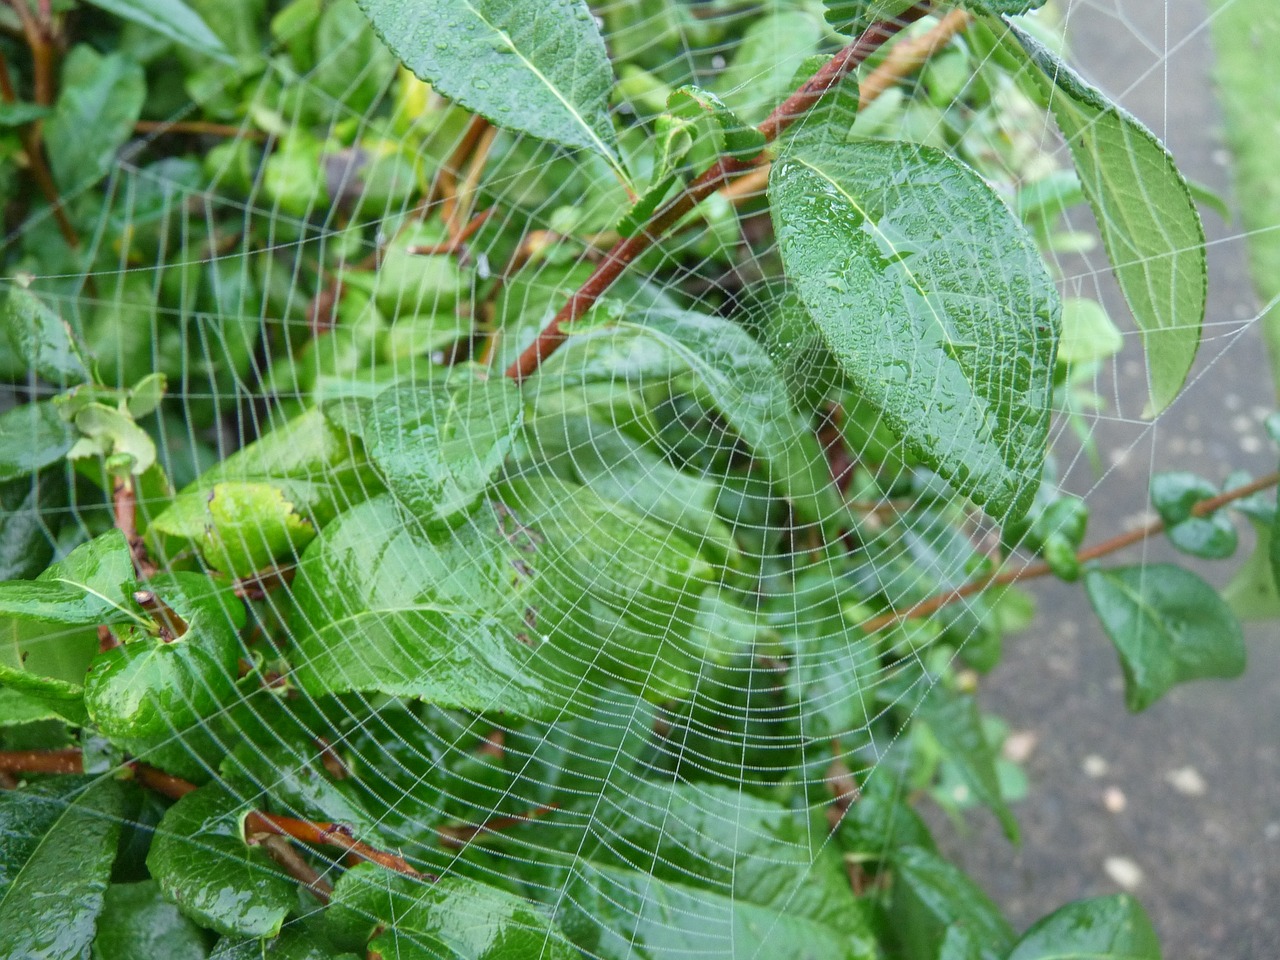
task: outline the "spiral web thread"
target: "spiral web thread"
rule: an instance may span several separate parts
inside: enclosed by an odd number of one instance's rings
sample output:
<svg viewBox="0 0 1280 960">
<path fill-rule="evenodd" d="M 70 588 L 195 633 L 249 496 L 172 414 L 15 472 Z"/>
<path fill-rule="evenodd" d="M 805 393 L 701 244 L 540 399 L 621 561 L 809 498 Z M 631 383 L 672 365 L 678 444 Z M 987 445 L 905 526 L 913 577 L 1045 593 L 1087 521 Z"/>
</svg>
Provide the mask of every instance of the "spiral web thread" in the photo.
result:
<svg viewBox="0 0 1280 960">
<path fill-rule="evenodd" d="M 818 821 L 840 801 L 836 761 L 867 790 L 883 777 L 893 792 L 907 789 L 892 761 L 911 747 L 878 734 L 874 722 L 890 710 L 913 712 L 953 654 L 929 636 L 864 636 L 856 606 L 798 588 L 787 613 L 753 614 L 734 628 L 694 624 L 692 608 L 681 608 L 651 672 L 687 657 L 695 661 L 693 692 L 681 703 L 654 703 L 601 684 L 615 668 L 607 644 L 556 673 L 562 706 L 551 724 L 385 703 L 358 692 L 318 706 L 303 689 L 290 701 L 268 689 L 244 690 L 233 709 L 202 721 L 226 751 L 249 749 L 251 767 L 233 782 L 248 803 L 261 806 L 292 780 L 316 776 L 326 753 L 313 744 L 320 737 L 393 796 L 374 826 L 390 849 L 440 848 L 421 868 L 439 874 L 461 870 L 497 881 L 560 850 L 599 897 L 617 899 L 610 880 L 587 863 L 594 846 L 668 880 L 715 888 L 732 902 L 748 868 L 739 857 L 767 857 L 801 898 L 808 864 L 832 851 L 826 829 L 798 830 L 784 843 L 761 844 L 753 837 L 777 763 L 788 763 Z M 295 416 L 323 390 L 370 394 L 391 381 L 426 385 L 443 376 L 447 337 L 413 358 L 358 344 L 330 387 L 278 387 L 283 357 L 323 349 L 353 320 L 304 282 L 317 263 L 328 274 L 394 250 L 396 226 L 422 214 L 422 193 L 376 206 L 356 174 L 363 158 L 336 150 L 324 162 L 333 204 L 319 198 L 291 211 L 272 199 L 260 176 L 245 192 L 225 188 L 235 171 L 209 158 L 190 180 L 156 159 L 171 152 L 168 133 L 141 134 L 122 152 L 106 181 L 67 203 L 97 207 L 87 258 L 102 264 L 114 237 L 160 222 L 158 250 L 120 250 L 114 268 L 39 274 L 32 286 L 79 331 L 111 309 L 126 311 L 133 344 L 121 339 L 109 366 L 125 370 L 141 350 L 146 370 L 163 369 L 178 355 L 222 369 L 250 343 L 248 363 L 211 381 L 189 368 L 170 371 L 170 392 L 184 412 L 158 422 L 161 452 L 213 448 L 219 459 Z M 512 253 L 493 244 L 505 221 L 524 217 L 533 229 L 554 230 L 574 205 L 581 221 L 605 231 L 620 211 L 607 196 L 591 207 L 573 179 L 528 182 L 530 161 L 555 177 L 554 149 L 500 130 L 478 186 L 473 212 L 493 206 L 491 217 L 468 244 L 470 278 L 443 292 L 463 309 Z M 1120 455 L 1157 444 L 1161 420 L 1144 421 L 1121 380 L 1131 376 L 1136 336 L 1126 316 L 1116 315 L 1126 343 L 1119 362 L 1093 367 L 1073 389 L 1100 395 L 1099 407 L 1056 405 L 1050 442 L 1071 489 L 1088 499 L 1114 469 L 1116 455 L 1097 472 L 1089 462 L 1096 436 L 1119 437 Z M 1000 188 L 1071 164 L 1050 123 L 1010 86 L 992 103 L 963 117 L 969 130 L 960 152 Z M 721 314 L 737 277 L 778 277 L 781 267 L 749 197 L 740 229 L 753 243 L 736 246 L 731 272 L 718 257 L 726 247 L 701 229 L 679 230 L 660 244 L 675 269 L 664 273 L 690 309 Z M 268 64 L 252 94 L 250 116 L 286 133 L 303 123 L 296 91 L 314 94 L 330 111 L 316 134 L 358 145 L 396 109 L 391 84 L 361 113 L 315 86 L 307 74 L 282 86 L 278 68 Z M 905 540 L 895 548 L 909 561 L 889 570 L 886 592 L 907 596 L 923 572 L 922 597 L 967 581 L 972 554 Z M 539 458 L 571 477 L 610 473 L 609 453 L 565 428 L 550 455 L 509 459 L 508 477 L 534 472 Z M 1225 320 L 1210 314 L 1191 396 L 1216 359 L 1241 341 L 1254 342 L 1259 313 Z M 1101 299 L 1107 270 L 1098 257 L 1049 254 L 1063 294 Z M 684 45 L 681 79 L 717 88 L 716 75 L 734 58 L 739 28 L 730 27 L 721 46 Z M 484 824 L 497 816 L 525 821 L 506 830 L 499 853 L 476 855 L 476 843 L 440 847 L 434 833 L 441 824 Z M 930 138 L 942 112 L 904 117 L 896 89 L 876 104 L 882 135 Z M 687 377 L 652 375 L 628 385 L 650 396 L 670 391 L 669 404 L 702 403 Z M 257 603 L 259 622 L 280 618 L 293 631 L 321 629 L 292 607 L 288 587 Z M 173 292 L 216 270 L 222 291 L 217 307 L 175 308 Z M 799 580 L 821 582 L 841 575 L 828 555 L 795 541 Z M 530 884 L 558 912 L 583 888 L 550 871 Z M 624 280 L 605 297 L 610 317 L 643 312 L 646 292 Z M 72 501 L 60 534 L 64 545 L 101 522 L 101 511 Z M 377 557 L 384 538 L 427 536 L 424 524 L 402 510 L 403 530 L 370 529 L 363 556 Z M 784 367 L 792 396 L 826 387 L 822 368 Z M 269 252 L 283 281 L 273 301 L 247 280 Z M 705 955 L 730 956 L 725 929 L 705 917 L 683 918 L 682 927 L 706 922 Z M 821 709 L 834 716 L 865 714 L 868 721 L 812 735 L 803 725 Z M 551 263 L 523 270 L 528 296 L 560 289 Z M 741 463 L 744 451 L 727 429 L 715 435 L 708 459 Z M 543 413 L 536 379 L 525 390 L 542 431 L 557 422 L 553 404 Z M 572 343 L 547 367 L 570 372 L 591 358 Z M 750 535 L 765 499 L 746 495 L 737 526 Z M 661 536 L 701 545 L 708 531 L 663 524 Z M 457 314 L 455 306 L 428 298 L 409 307 L 416 316 Z M 274 734 L 282 707 L 292 713 L 300 738 L 286 744 Z M 799 705 L 783 693 L 803 667 L 824 681 L 798 690 Z M 1104 4 L 1071 3 L 1061 19 L 1110 15 Z M 617 906 L 662 917 L 665 905 L 644 895 Z M 53 233 L 48 221 L 26 224 L 8 245 Z M 968 524 L 978 543 L 990 543 L 991 525 L 975 510 Z M 656 20 L 632 24 L 630 42 L 663 35 Z M 954 604 L 950 614 L 983 616 L 989 597 Z M 817 740 L 834 745 L 800 765 L 795 748 Z M 576 531 L 584 542 L 610 545 L 607 525 Z M 756 12 L 717 7 L 713 16 L 750 24 Z M 190 480 L 196 472 L 171 452 L 170 474 Z M 414 579 L 416 572 L 387 561 L 386 580 Z M 447 156 L 462 134 L 437 136 L 431 147 Z M 494 371 L 511 359 L 511 344 L 498 339 Z M 795 57 L 778 69 L 784 89 L 801 62 Z M 243 120 L 233 143 L 257 138 L 257 128 Z M 622 567 L 653 561 L 616 548 Z M 199 428 L 211 405 L 222 414 L 216 427 Z M 1156 71 L 1170 52 L 1158 45 L 1149 50 Z M 350 76 L 353 87 L 367 80 L 371 61 Z M 752 731 L 738 743 L 723 732 L 734 726 Z M 486 507 L 463 525 L 494 522 Z M 742 604 L 743 595 L 721 584 L 722 598 Z M 873 514 L 893 522 L 889 497 Z M 645 784 L 681 784 L 676 793 L 648 789 Z M 201 113 L 192 105 L 174 112 L 174 121 Z M 543 194 L 531 207 L 519 196 L 532 190 Z M 387 313 L 393 338 L 403 317 Z M 280 809 L 276 812 L 308 818 L 308 809 Z M 780 5 L 796 18 L 808 7 Z M 583 598 L 561 596 L 571 612 Z"/>
</svg>

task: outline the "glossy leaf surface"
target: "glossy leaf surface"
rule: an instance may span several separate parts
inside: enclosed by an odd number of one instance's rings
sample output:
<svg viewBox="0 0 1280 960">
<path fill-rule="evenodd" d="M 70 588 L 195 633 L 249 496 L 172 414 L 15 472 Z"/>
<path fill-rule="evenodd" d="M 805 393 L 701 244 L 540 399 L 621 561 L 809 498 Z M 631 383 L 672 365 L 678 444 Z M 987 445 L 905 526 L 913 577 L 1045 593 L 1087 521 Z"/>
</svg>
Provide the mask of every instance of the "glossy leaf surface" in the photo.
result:
<svg viewBox="0 0 1280 960">
<path fill-rule="evenodd" d="M 18 790 L 0 790 L 0 956 L 52 960 L 76 960 L 87 955 L 115 857 L 123 810 L 123 787 L 114 781 L 75 777 L 67 777 Z"/>
<path fill-rule="evenodd" d="M 771 172 L 769 192 L 774 223 L 787 272 L 843 371 L 908 446 L 960 490 L 998 519 L 1025 514 L 1038 485 L 1048 432 L 1051 381 L 1060 314 L 1059 298 L 1029 237 L 995 193 L 973 171 L 931 148 L 888 142 L 837 143 L 834 132 L 818 126 L 799 133 Z"/>
<path fill-rule="evenodd" d="M 1009 28 L 1040 73 L 1049 105 L 1070 149 L 1084 190 L 1096 217 L 1115 275 L 1138 323 L 1146 350 L 1152 407 L 1157 413 L 1169 405 L 1184 385 L 1199 345 L 1208 292 L 1204 230 L 1188 185 L 1167 149 L 1143 124 L 1088 83 L 1036 39 L 1016 27 Z"/>
<path fill-rule="evenodd" d="M 571 147 L 582 147 L 612 158 L 615 153 L 613 128 L 606 109 L 613 71 L 590 9 L 583 0 L 546 0 L 533 8 L 513 0 L 488 0 L 478 4 L 463 0 L 358 0 L 380 36 L 413 73 L 462 106 L 502 126 L 520 130 Z"/>
<path fill-rule="evenodd" d="M 1085 580 L 1088 595 L 1103 625 L 1117 649 L 1125 676 L 1127 705 L 1133 712 L 1147 708 L 1177 683 L 1202 678 L 1237 677 L 1245 668 L 1245 651 L 1242 630 L 1230 608 L 1209 584 L 1192 572 L 1165 563 L 1141 566 L 1089 570 Z"/>
</svg>

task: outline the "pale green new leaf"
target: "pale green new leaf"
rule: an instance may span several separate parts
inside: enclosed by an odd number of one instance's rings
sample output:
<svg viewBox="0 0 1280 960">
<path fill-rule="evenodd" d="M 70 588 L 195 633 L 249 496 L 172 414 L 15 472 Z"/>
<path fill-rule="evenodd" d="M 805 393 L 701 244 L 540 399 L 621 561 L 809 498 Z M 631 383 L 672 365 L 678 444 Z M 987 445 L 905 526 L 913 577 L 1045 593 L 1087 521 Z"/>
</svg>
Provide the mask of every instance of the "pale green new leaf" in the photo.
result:
<svg viewBox="0 0 1280 960">
<path fill-rule="evenodd" d="M 0 791 L 0 957 L 48 960 L 78 960 L 87 955 L 115 857 L 123 814 L 123 790 L 118 782 L 78 777 L 64 777 L 22 789 Z"/>
<path fill-rule="evenodd" d="M 524 131 L 569 147 L 584 147 L 615 161 L 615 138 L 607 107 L 614 76 L 605 47 L 586 0 L 542 0 L 536 4 L 514 0 L 357 0 L 376 30 L 404 65 L 444 96 L 500 126 Z"/>
<path fill-rule="evenodd" d="M 933 149 L 913 144 L 873 141 L 842 143 L 821 126 L 802 131 L 772 170 L 769 190 L 774 223 L 787 273 L 843 371 L 914 453 L 998 520 L 1024 515 L 1039 484 L 1048 433 L 1053 366 L 1060 319 L 1059 297 L 1030 238 L 997 195 L 971 169 Z"/>
<path fill-rule="evenodd" d="M 1207 298 L 1207 272 L 1204 231 L 1191 191 L 1166 147 L 1138 120 L 1085 81 L 1045 46 L 1025 31 L 1009 27 L 1035 67 L 1051 109 L 1071 151 L 1084 193 L 1092 207 L 1117 279 L 1140 327 L 1147 356 L 1152 408 L 1157 413 L 1170 404 L 1184 385 L 1199 345 Z"/>
</svg>

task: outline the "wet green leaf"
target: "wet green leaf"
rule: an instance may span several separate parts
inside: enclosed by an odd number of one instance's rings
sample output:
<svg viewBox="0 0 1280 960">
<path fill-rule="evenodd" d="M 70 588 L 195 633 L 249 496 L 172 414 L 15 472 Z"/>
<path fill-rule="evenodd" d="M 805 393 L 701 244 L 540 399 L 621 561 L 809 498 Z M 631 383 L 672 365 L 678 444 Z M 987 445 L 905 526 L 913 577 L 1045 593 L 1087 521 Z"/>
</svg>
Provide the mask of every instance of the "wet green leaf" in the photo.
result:
<svg viewBox="0 0 1280 960">
<path fill-rule="evenodd" d="M 719 956 L 766 956 L 780 960 L 802 960 L 819 957 L 829 960 L 871 960 L 879 954 L 869 937 L 826 926 L 785 909 L 769 909 L 728 895 L 653 877 L 647 873 L 585 863 L 578 869 L 563 898 L 558 918 L 580 947 L 603 960 L 627 960 L 639 954 L 654 960 L 667 960 L 694 955 Z"/>
<path fill-rule="evenodd" d="M 1198 349 L 1206 304 L 1207 276 L 1204 230 L 1189 188 L 1166 148 L 1143 124 L 1085 81 L 1043 44 L 1017 27 L 1009 28 L 1034 65 L 1051 109 L 1071 151 L 1085 195 L 1093 209 L 1117 279 L 1139 325 L 1146 348 L 1152 407 L 1156 413 L 1167 407 L 1182 388 Z"/>
<path fill-rule="evenodd" d="M 21 789 L 0 791 L 0 956 L 46 960 L 78 960 L 88 954 L 114 860 L 123 812 L 123 790 L 118 782 L 81 777 L 63 777 Z"/>
<path fill-rule="evenodd" d="M 1013 929 L 985 893 L 964 873 L 942 858 L 921 848 L 908 846 L 897 849 L 892 856 L 894 884 L 890 915 L 894 939 L 899 945 L 903 956 L 914 958 L 936 957 L 952 923 L 966 927 L 980 946 L 980 960 L 1003 960 L 1015 937 Z"/>
<path fill-rule="evenodd" d="M 587 148 L 611 159 L 615 157 L 614 133 L 606 108 L 613 77 L 609 57 L 585 0 L 558 0 L 535 12 L 514 0 L 495 0 L 480 8 L 461 0 L 417 0 L 408 4 L 395 0 L 358 0 L 380 36 L 410 70 L 444 96 L 500 126 L 521 130 L 566 146 Z"/>
<path fill-rule="evenodd" d="M 180 0 L 87 0 L 91 4 L 118 16 L 142 25 L 174 41 L 227 62 L 232 62 L 219 38 L 209 28 L 197 13 Z"/>
<path fill-rule="evenodd" d="M 15 407 L 0 414 L 0 483 L 33 473 L 62 459 L 72 447 L 76 438 L 75 430 L 61 415 L 55 403 L 51 401 L 40 401 Z"/>
<path fill-rule="evenodd" d="M 328 919 L 335 934 L 353 945 L 368 943 L 370 950 L 385 957 L 421 960 L 570 960 L 578 956 L 545 913 L 531 903 L 499 889 L 459 877 L 446 877 L 436 881 L 407 878 L 366 863 L 347 871 L 337 883 Z"/>
<path fill-rule="evenodd" d="M 498 472 L 516 437 L 524 413 L 520 389 L 509 378 L 478 379 L 461 377 L 459 382 L 427 387 L 410 386 L 389 388 L 372 400 L 333 401 L 325 406 L 326 416 L 340 428 L 360 438 L 393 495 L 411 515 L 423 521 L 450 521 L 473 505 Z"/>
<path fill-rule="evenodd" d="M 1008 955 L 1008 960 L 1161 960 L 1160 943 L 1147 915 L 1137 900 L 1125 893 L 1074 902 L 1063 907 L 1035 923 L 1022 937 Z"/>
<path fill-rule="evenodd" d="M 1096 568 L 1086 573 L 1085 585 L 1091 602 L 1119 654 L 1126 681 L 1126 705 L 1134 712 L 1150 706 L 1176 683 L 1203 678 L 1227 678 L 1239 675 L 1245 667 L 1245 650 L 1242 631 L 1232 611 L 1212 587 L 1195 574 L 1170 564 L 1149 565 L 1106 569 Z"/>
<path fill-rule="evenodd" d="M 33 577 L 43 570 L 53 556 L 54 542 L 62 522 L 61 510 L 66 504 L 67 496 L 66 483 L 58 471 L 50 470 L 37 475 L 0 482 L 0 582 Z"/>
<path fill-rule="evenodd" d="M 279 936 L 271 940 L 223 938 L 209 956 L 209 960 L 360 960 L 355 953 L 336 951 L 327 937 L 322 934 L 323 922 L 319 917 L 315 922 L 305 926 L 292 923 L 284 928 Z"/>
<path fill-rule="evenodd" d="M 146 864 L 165 896 L 197 923 L 227 936 L 274 937 L 296 900 L 296 885 L 261 849 L 245 842 L 243 821 L 251 809 L 219 784 L 211 784 L 183 796 L 166 812 L 159 825 Z"/>
<path fill-rule="evenodd" d="M 52 173 L 62 195 L 71 196 L 101 180 L 111 170 L 118 149 L 131 137 L 146 94 L 145 81 L 142 68 L 122 53 L 100 54 L 83 43 L 73 48 L 63 65 L 61 87 L 52 115 L 44 123 L 43 130 Z"/>
<path fill-rule="evenodd" d="M 292 561 L 314 534 L 316 528 L 332 519 L 340 510 L 382 489 L 356 440 L 330 424 L 319 411 L 313 410 L 285 423 L 226 458 L 177 495 L 165 510 L 150 521 L 148 543 L 164 552 L 194 543 L 211 566 L 243 575 L 280 560 Z M 164 538 L 175 538 L 173 546 Z"/>
<path fill-rule="evenodd" d="M 234 696 L 240 647 L 236 634 L 245 621 L 241 602 L 203 577 L 189 572 L 156 576 L 147 581 L 148 590 L 186 626 L 162 623 L 159 635 L 139 628 L 124 632 L 124 642 L 96 656 L 85 679 L 85 703 L 91 717 L 102 732 L 120 743 L 169 735 L 214 714 Z M 167 613 L 157 619 L 172 618 Z"/>
<path fill-rule="evenodd" d="M 14 287 L 8 293 L 5 322 L 11 347 L 25 363 L 30 371 L 49 383 L 64 387 L 84 382 L 89 378 L 84 359 L 66 322 L 26 289 Z"/>
<path fill-rule="evenodd" d="M 209 954 L 205 934 L 170 902 L 164 899 L 154 879 L 128 884 L 111 884 L 106 890 L 103 909 L 97 924 L 97 934 L 93 942 L 92 960 L 203 960 Z"/>
<path fill-rule="evenodd" d="M 140 620 L 129 597 L 135 587 L 132 557 L 124 536 L 118 530 L 112 530 L 74 549 L 65 559 L 52 565 L 33 580 L 0 583 L 0 616 L 65 625 L 92 625 Z"/>
<path fill-rule="evenodd" d="M 298 609 L 299 683 L 316 692 L 379 690 L 452 707 L 540 715 L 570 696 L 590 698 L 592 687 L 608 679 L 640 686 L 653 698 L 685 691 L 699 660 L 687 647 L 679 627 L 691 619 L 686 608 L 705 570 L 690 547 L 666 531 L 605 502 L 584 489 L 549 480 L 528 480 L 496 488 L 495 499 L 479 509 L 446 539 L 432 541 L 385 496 L 339 517 L 307 550 L 293 586 Z"/>
<path fill-rule="evenodd" d="M 970 169 L 928 147 L 888 142 L 836 143 L 833 132 L 818 126 L 800 133 L 772 171 L 769 188 L 775 227 L 787 272 L 842 369 L 909 448 L 1001 521 L 1027 512 L 1039 482 L 1048 433 L 1052 375 L 1059 322 L 1059 299 L 1033 243 L 996 194 Z"/>
<path fill-rule="evenodd" d="M 1002 796 L 996 766 L 997 756 L 983 729 L 981 714 L 973 697 L 956 693 L 936 685 L 920 705 L 919 716 L 942 749 L 945 759 L 949 761 L 975 799 L 990 808 L 1000 821 L 1006 835 L 1011 842 L 1019 842 L 1019 832 L 1016 820 Z"/>
<path fill-rule="evenodd" d="M 625 378 L 638 384 L 651 384 L 687 371 L 695 377 L 708 405 L 717 410 L 767 468 L 769 478 L 790 501 L 801 519 L 834 527 L 848 522 L 815 436 L 791 406 L 786 385 L 765 350 L 741 326 L 719 317 L 690 311 L 655 310 L 644 311 L 642 319 L 625 319 L 577 338 L 550 371 L 571 383 L 607 381 Z"/>
</svg>

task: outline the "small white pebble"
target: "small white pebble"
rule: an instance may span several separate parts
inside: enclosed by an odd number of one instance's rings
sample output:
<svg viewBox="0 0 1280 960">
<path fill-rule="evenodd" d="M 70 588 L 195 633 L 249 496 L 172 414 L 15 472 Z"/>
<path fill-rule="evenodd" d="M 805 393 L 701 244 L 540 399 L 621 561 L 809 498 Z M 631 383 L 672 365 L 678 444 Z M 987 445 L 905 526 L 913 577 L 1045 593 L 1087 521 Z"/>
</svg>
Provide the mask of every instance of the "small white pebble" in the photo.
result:
<svg viewBox="0 0 1280 960">
<path fill-rule="evenodd" d="M 1165 776 L 1166 781 L 1178 791 L 1189 796 L 1200 796 L 1206 792 L 1207 786 L 1203 778 L 1195 768 L 1189 766 L 1169 771 Z"/>
<path fill-rule="evenodd" d="M 1251 454 L 1259 452 L 1262 448 L 1262 442 L 1255 436 L 1249 435 L 1241 438 L 1240 445 L 1243 452 Z"/>
<path fill-rule="evenodd" d="M 1230 155 L 1227 150 L 1219 149 L 1212 152 L 1211 157 L 1213 163 L 1222 167 L 1227 167 L 1230 163 Z"/>
<path fill-rule="evenodd" d="M 1242 433 L 1246 433 L 1252 429 L 1254 425 L 1252 419 L 1246 415 L 1241 414 L 1232 418 L 1231 423 L 1232 430 Z"/>
<path fill-rule="evenodd" d="M 1037 735 L 1032 731 L 1023 731 L 1010 734 L 1005 740 L 1002 749 L 1002 754 L 1005 759 L 1013 763 L 1022 764 L 1028 759 L 1036 747 L 1038 740 Z"/>
<path fill-rule="evenodd" d="M 1270 822 L 1264 828 L 1263 833 L 1265 838 L 1269 841 L 1274 841 L 1280 838 L 1280 822 Z"/>
<path fill-rule="evenodd" d="M 1231 394 L 1226 394 L 1223 400 L 1224 405 L 1227 409 L 1232 411 L 1240 409 L 1241 405 L 1241 399 L 1237 394 L 1229 393 Z"/>
<path fill-rule="evenodd" d="M 1109 766 L 1106 760 L 1099 756 L 1091 754 L 1085 757 L 1082 764 L 1083 771 L 1091 778 L 1099 778 L 1103 776 L 1107 773 Z"/>
<path fill-rule="evenodd" d="M 1127 805 L 1127 800 L 1125 794 L 1118 787 L 1112 786 L 1105 790 L 1103 800 L 1104 806 L 1108 812 L 1115 814 L 1123 812 Z"/>
<path fill-rule="evenodd" d="M 1104 869 L 1111 880 L 1124 889 L 1131 891 L 1138 887 L 1143 881 L 1143 873 L 1140 867 L 1130 859 L 1122 857 L 1109 857 L 1104 862 Z"/>
</svg>

